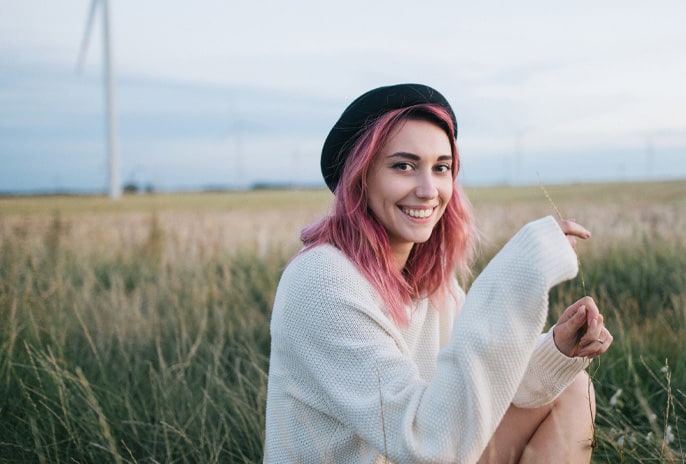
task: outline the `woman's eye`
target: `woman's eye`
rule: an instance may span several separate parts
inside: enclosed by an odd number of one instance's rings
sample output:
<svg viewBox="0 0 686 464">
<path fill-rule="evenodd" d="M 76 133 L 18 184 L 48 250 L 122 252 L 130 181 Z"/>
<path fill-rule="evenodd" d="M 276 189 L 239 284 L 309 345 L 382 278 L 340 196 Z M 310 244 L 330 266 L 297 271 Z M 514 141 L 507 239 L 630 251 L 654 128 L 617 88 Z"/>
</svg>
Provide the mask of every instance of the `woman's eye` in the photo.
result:
<svg viewBox="0 0 686 464">
<path fill-rule="evenodd" d="M 409 171 L 413 168 L 412 167 L 409 163 L 397 163 L 393 165 L 393 168 L 402 171 Z"/>
<path fill-rule="evenodd" d="M 451 166 L 446 164 L 442 164 L 440 165 L 439 165 L 435 168 L 437 172 L 442 173 L 450 172 L 451 170 Z"/>
</svg>

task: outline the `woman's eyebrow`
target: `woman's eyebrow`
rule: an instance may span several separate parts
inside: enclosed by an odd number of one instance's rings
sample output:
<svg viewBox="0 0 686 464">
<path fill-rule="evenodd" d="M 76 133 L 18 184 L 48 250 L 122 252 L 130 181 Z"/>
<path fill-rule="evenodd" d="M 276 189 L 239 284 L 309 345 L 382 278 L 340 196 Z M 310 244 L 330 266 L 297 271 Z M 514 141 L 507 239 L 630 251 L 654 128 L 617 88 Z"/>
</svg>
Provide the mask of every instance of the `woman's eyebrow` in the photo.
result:
<svg viewBox="0 0 686 464">
<path fill-rule="evenodd" d="M 388 156 L 387 158 L 399 158 L 408 159 L 414 161 L 420 161 L 421 157 L 415 154 L 406 152 L 397 152 Z M 440 155 L 437 160 L 440 161 L 451 161 L 453 156 L 448 155 Z"/>
<path fill-rule="evenodd" d="M 406 152 L 397 152 L 388 156 L 388 158 L 401 158 L 408 159 L 414 161 L 418 161 L 421 159 L 418 155 Z"/>
</svg>

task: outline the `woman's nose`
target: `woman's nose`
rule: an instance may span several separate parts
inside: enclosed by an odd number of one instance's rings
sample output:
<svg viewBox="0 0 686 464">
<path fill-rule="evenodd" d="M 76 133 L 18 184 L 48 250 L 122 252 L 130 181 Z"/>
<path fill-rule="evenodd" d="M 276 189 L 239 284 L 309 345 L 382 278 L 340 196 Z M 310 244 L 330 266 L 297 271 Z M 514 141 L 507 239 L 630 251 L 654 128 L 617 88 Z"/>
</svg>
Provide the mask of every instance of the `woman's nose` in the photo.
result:
<svg viewBox="0 0 686 464">
<path fill-rule="evenodd" d="M 421 172 L 418 176 L 418 182 L 416 188 L 416 194 L 418 198 L 432 199 L 438 197 L 438 190 L 435 181 L 431 172 Z"/>
</svg>

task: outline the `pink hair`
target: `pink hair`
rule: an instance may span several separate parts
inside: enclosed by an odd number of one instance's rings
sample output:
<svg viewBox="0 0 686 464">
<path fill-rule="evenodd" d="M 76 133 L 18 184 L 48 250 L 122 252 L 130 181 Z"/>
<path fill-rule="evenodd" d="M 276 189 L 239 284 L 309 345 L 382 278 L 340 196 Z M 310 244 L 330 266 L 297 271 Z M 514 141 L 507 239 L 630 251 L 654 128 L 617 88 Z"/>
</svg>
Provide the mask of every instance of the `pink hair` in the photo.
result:
<svg viewBox="0 0 686 464">
<path fill-rule="evenodd" d="M 469 274 L 469 262 L 473 253 L 473 234 L 470 205 L 460 188 L 455 186 L 445 211 L 428 240 L 414 245 L 404 269 L 400 273 L 393 264 L 392 251 L 387 232 L 367 207 L 367 174 L 374 159 L 387 142 L 392 131 L 401 122 L 410 119 L 422 119 L 434 123 L 447 132 L 450 141 L 453 158 L 452 169 L 453 180 L 457 177 L 460 163 L 454 137 L 455 131 L 449 112 L 437 105 L 424 104 L 386 112 L 368 126 L 351 149 L 336 189 L 332 214 L 302 230 L 301 238 L 307 249 L 320 244 L 328 243 L 333 245 L 345 253 L 378 291 L 392 319 L 402 326 L 407 324 L 410 316 L 406 309 L 414 298 L 428 296 L 436 307 L 440 307 L 449 293 L 454 296 L 452 281 L 458 269 L 464 277 Z"/>
</svg>

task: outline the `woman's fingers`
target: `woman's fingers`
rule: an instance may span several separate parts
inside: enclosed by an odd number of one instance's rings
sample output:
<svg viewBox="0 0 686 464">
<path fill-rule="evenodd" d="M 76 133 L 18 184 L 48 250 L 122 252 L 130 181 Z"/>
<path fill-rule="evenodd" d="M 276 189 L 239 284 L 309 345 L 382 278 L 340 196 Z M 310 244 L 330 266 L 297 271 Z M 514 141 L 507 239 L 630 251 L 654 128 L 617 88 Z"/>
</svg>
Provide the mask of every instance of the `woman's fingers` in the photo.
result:
<svg viewBox="0 0 686 464">
<path fill-rule="evenodd" d="M 600 356 L 608 350 L 614 339 L 611 333 L 603 326 L 597 338 L 591 341 L 578 351 L 577 356 L 583 357 L 594 358 Z"/>
<path fill-rule="evenodd" d="M 593 299 L 587 296 L 577 301 L 568 307 L 563 313 L 557 322 L 553 334 L 556 345 L 562 353 L 569 357 L 576 356 L 580 346 L 580 342 L 588 331 L 588 327 L 589 323 L 600 315 L 598 309 Z"/>
<path fill-rule="evenodd" d="M 613 341 L 613 337 L 604 324 L 604 318 L 600 313 L 588 322 L 588 328 L 585 333 L 581 338 L 578 345 L 578 350 L 575 356 L 594 358 L 606 352 Z"/>
<path fill-rule="evenodd" d="M 585 306 L 584 299 L 580 299 L 565 309 L 564 313 L 560 317 L 557 323 L 558 325 L 562 324 L 566 322 L 577 315 L 580 307 Z M 585 315 L 585 308 L 584 313 Z M 585 321 L 585 316 L 584 319 Z"/>
<path fill-rule="evenodd" d="M 559 351 L 569 357 L 574 357 L 578 349 L 578 333 L 585 331 L 586 319 L 586 306 L 578 302 L 567 308 L 556 324 L 553 333 L 555 343 Z"/>
<path fill-rule="evenodd" d="M 592 233 L 584 227 L 571 219 L 560 220 L 559 223 L 560 227 L 566 235 L 571 235 L 579 238 L 586 239 L 590 238 Z"/>
<path fill-rule="evenodd" d="M 604 320 L 594 300 L 587 296 L 570 305 L 563 313 L 556 324 L 553 335 L 557 348 L 564 354 L 570 357 L 585 357 L 594 358 L 606 352 L 613 340 L 612 336 L 604 325 Z"/>
<path fill-rule="evenodd" d="M 572 247 L 576 248 L 577 239 L 588 239 L 591 237 L 591 233 L 586 228 L 581 225 L 570 219 L 558 221 L 560 227 L 567 237 Z"/>
</svg>

